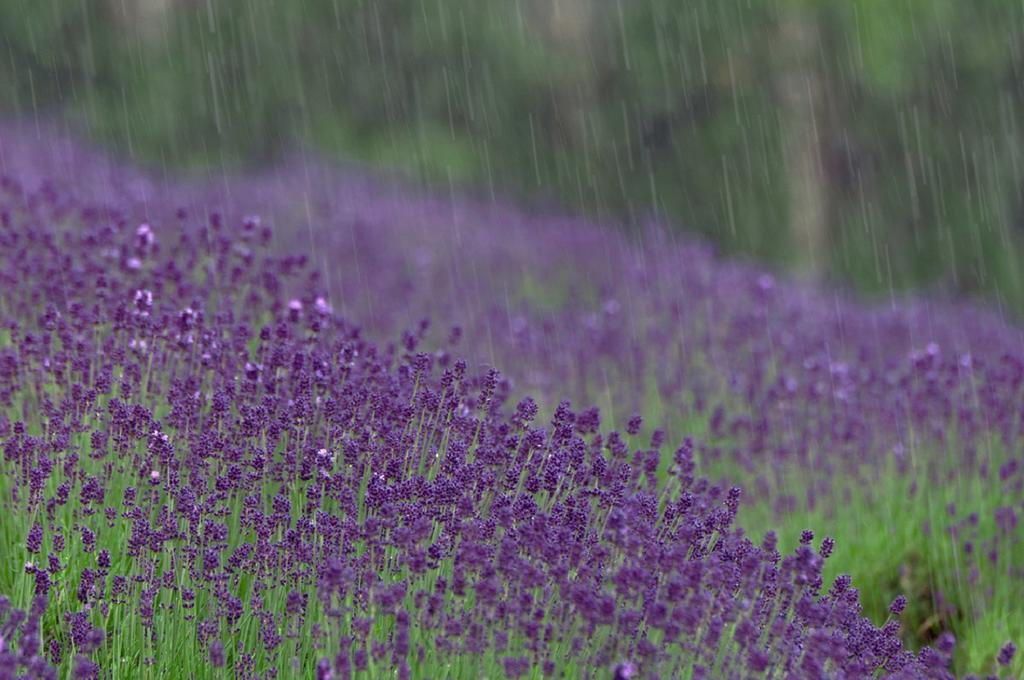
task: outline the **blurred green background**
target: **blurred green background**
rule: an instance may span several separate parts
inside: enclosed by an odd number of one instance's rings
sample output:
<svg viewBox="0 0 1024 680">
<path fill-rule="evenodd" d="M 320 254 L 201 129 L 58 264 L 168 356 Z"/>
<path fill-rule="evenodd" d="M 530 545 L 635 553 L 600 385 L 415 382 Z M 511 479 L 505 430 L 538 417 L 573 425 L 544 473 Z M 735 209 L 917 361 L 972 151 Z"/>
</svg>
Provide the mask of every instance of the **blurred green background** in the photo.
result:
<svg viewBox="0 0 1024 680">
<path fill-rule="evenodd" d="M 987 295 L 1017 312 L 1024 308 L 1021 260 L 1024 231 L 1024 106 L 1024 2 L 1012 0 L 326 0 L 1 0 L 0 107 L 6 116 L 53 116 L 149 165 L 191 171 L 204 166 L 263 165 L 298 145 L 412 175 L 428 183 L 463 185 L 527 200 L 556 200 L 634 229 L 652 216 L 709 236 L 721 249 L 884 296 L 911 287 Z"/>
</svg>

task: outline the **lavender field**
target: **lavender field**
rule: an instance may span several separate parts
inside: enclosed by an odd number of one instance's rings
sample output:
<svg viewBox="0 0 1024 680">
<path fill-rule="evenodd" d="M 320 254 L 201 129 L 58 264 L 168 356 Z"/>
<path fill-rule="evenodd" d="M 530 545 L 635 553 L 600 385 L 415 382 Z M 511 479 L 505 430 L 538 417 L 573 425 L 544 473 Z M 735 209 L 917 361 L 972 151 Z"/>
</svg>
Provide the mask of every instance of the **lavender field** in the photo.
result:
<svg viewBox="0 0 1024 680">
<path fill-rule="evenodd" d="M 636 236 L 553 209 L 521 208 L 500 197 L 430 192 L 300 153 L 261 173 L 167 180 L 78 143 L 53 126 L 7 123 L 0 130 L 0 678 L 927 678 L 1024 676 L 1024 545 L 1024 333 L 985 304 L 907 296 L 869 302 L 725 258 L 653 220 Z"/>
</svg>

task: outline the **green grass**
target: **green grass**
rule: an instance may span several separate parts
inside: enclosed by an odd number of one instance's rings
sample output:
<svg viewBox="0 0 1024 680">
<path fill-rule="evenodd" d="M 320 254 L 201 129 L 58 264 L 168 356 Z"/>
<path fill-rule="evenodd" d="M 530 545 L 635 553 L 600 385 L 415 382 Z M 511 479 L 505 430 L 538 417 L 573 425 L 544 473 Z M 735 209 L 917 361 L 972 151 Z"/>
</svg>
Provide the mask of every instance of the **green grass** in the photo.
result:
<svg viewBox="0 0 1024 680">
<path fill-rule="evenodd" d="M 1024 545 L 1010 537 L 1000 541 L 997 561 L 987 558 L 987 546 L 997 535 L 994 510 L 1002 505 L 1019 505 L 1019 498 L 992 479 L 984 480 L 975 470 L 963 469 L 955 445 L 945 450 L 933 446 L 911 453 L 911 458 L 920 461 L 909 473 L 900 473 L 893 462 L 881 470 L 865 470 L 862 481 L 835 479 L 833 492 L 818 496 L 813 510 L 800 501 L 796 510 L 778 514 L 767 500 L 745 497 L 736 523 L 754 537 L 775 529 L 783 555 L 796 547 L 802 530 L 813 529 L 817 540 L 830 535 L 837 541 L 835 551 L 826 563 L 825 584 L 830 584 L 838 574 L 849 573 L 860 592 L 865 614 L 878 625 L 887 621 L 889 604 L 901 593 L 910 599 L 902 618 L 904 640 L 913 650 L 934 642 L 941 632 L 950 631 L 958 638 L 953 665 L 957 673 L 997 673 L 995 657 L 1005 641 L 1024 639 L 1024 618 L 1013 614 L 1024 595 L 1024 580 L 1010 572 L 1024 561 Z M 807 488 L 821 477 L 813 471 L 793 466 L 784 469 L 774 493 L 791 494 L 802 502 Z M 708 474 L 739 482 L 745 489 L 754 488 L 757 475 L 723 459 L 697 466 Z M 963 548 L 966 532 L 958 541 L 946 529 L 973 511 L 979 516 L 974 552 L 968 555 Z M 993 471 L 1009 456 L 995 444 L 990 459 Z M 1016 659 L 1010 670 L 1018 674 L 1024 673 L 1024 661 Z M 958 511 L 954 518 L 946 510 L 951 503 Z"/>
</svg>

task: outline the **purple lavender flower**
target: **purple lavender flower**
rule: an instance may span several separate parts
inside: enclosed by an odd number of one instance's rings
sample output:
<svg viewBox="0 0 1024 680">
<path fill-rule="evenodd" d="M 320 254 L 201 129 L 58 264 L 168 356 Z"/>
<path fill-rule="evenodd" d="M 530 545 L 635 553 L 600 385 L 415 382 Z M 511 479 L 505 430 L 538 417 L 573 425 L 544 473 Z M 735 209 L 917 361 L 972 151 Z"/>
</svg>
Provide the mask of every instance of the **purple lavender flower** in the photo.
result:
<svg viewBox="0 0 1024 680">
<path fill-rule="evenodd" d="M 952 654 L 956 646 L 956 637 L 949 631 L 944 631 L 936 641 L 935 648 L 940 652 L 948 656 Z"/>
<path fill-rule="evenodd" d="M 97 664 L 92 661 L 87 657 L 80 655 L 75 658 L 74 665 L 74 669 L 73 673 L 76 680 L 94 680 L 99 677 L 100 670 Z"/>
<path fill-rule="evenodd" d="M 1006 642 L 1000 649 L 997 659 L 998 664 L 1004 666 L 1008 666 L 1012 661 L 1017 650 L 1016 645 L 1012 642 Z"/>
<path fill-rule="evenodd" d="M 26 542 L 26 548 L 30 554 L 36 554 L 40 552 L 42 546 L 43 536 L 42 526 L 38 523 L 34 523 L 30 529 L 28 535 Z"/>
<path fill-rule="evenodd" d="M 638 671 L 636 666 L 632 662 L 626 661 L 616 665 L 613 676 L 614 680 L 629 680 L 637 676 Z"/>
<path fill-rule="evenodd" d="M 225 658 L 224 647 L 220 640 L 213 640 L 209 646 L 209 663 L 215 668 L 222 668 L 225 663 Z"/>
<path fill-rule="evenodd" d="M 632 436 L 638 434 L 640 430 L 642 423 L 642 417 L 638 414 L 634 414 L 629 420 L 627 426 L 627 433 Z"/>
</svg>

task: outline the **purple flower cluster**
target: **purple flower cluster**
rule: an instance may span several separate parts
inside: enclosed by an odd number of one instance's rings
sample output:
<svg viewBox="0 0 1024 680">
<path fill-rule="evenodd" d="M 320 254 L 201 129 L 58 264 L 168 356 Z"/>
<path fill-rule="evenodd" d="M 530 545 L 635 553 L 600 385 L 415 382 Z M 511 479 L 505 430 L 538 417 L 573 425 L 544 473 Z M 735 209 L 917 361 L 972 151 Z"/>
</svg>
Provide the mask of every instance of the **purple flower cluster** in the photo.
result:
<svg viewBox="0 0 1024 680">
<path fill-rule="evenodd" d="M 287 307 L 291 316 L 331 310 L 357 321 L 379 343 L 404 334 L 414 340 L 423 316 L 446 324 L 442 331 L 464 357 L 510 368 L 516 392 L 534 392 L 552 407 L 561 397 L 588 404 L 612 394 L 609 406 L 649 413 L 653 397 L 662 409 L 706 425 L 699 444 L 709 457 L 726 456 L 763 470 L 780 461 L 820 472 L 823 487 L 861 484 L 873 464 L 910 465 L 911 447 L 933 442 L 948 443 L 953 430 L 970 466 L 993 433 L 1010 446 L 1024 431 L 1014 405 L 1024 359 L 1024 337 L 995 314 L 963 305 L 907 301 L 870 308 L 831 291 L 780 281 L 756 267 L 719 261 L 707 246 L 674 240 L 655 223 L 634 243 L 613 227 L 564 216 L 533 213 L 501 202 L 432 196 L 301 158 L 265 175 L 220 179 L 215 190 L 185 183 L 169 185 L 137 174 L 65 140 L 40 144 L 29 129 L 0 127 L 0 148 L 9 162 L 34 180 L 51 175 L 69 180 L 64 210 L 81 198 L 105 200 L 143 216 L 121 267 L 141 266 L 147 251 L 162 247 L 152 223 L 176 230 L 178 204 L 199 215 L 218 205 L 226 221 L 243 223 L 243 242 L 257 241 L 266 228 L 250 211 L 265 211 L 286 225 L 275 241 L 302 244 L 320 275 L 323 297 Z M 751 488 L 749 494 L 771 495 L 780 509 L 814 502 L 829 490 L 817 490 L 811 499 L 780 496 L 771 489 Z M 128 292 L 134 313 L 144 314 L 154 292 L 142 285 Z M 182 310 L 180 324 L 189 325 L 190 313 Z"/>
<path fill-rule="evenodd" d="M 773 534 L 756 544 L 734 525 L 741 493 L 698 476 L 692 441 L 664 452 L 665 433 L 641 440 L 641 418 L 630 418 L 623 432 L 603 430 L 599 410 L 575 411 L 563 401 L 545 426 L 530 398 L 507 409 L 511 384 L 494 369 L 472 370 L 446 347 L 425 353 L 427 322 L 416 324 L 393 343 L 376 345 L 335 309 L 325 275 L 306 258 L 268 251 L 272 231 L 258 222 L 176 210 L 174 220 L 141 222 L 130 210 L 82 202 L 51 184 L 31 193 L 7 178 L 0 187 L 0 285 L 3 289 L 0 391 L 4 535 L 17 537 L 2 553 L 23 555 L 27 563 L 8 596 L 32 601 L 27 614 L 3 600 L 0 673 L 53 676 L 52 666 L 67 668 L 77 677 L 96 677 L 127 652 L 143 664 L 168 669 L 183 644 L 214 668 L 231 667 L 237 676 L 350 677 L 353 673 L 458 676 L 484 662 L 510 677 L 594 674 L 619 677 L 868 677 L 949 677 L 950 646 L 909 653 L 901 644 L 898 623 L 877 627 L 861 614 L 858 592 L 845 577 L 826 588 L 821 570 L 835 543 L 805 533 L 795 553 L 782 556 Z M 44 630 L 39 621 L 50 611 L 55 623 Z"/>
</svg>

